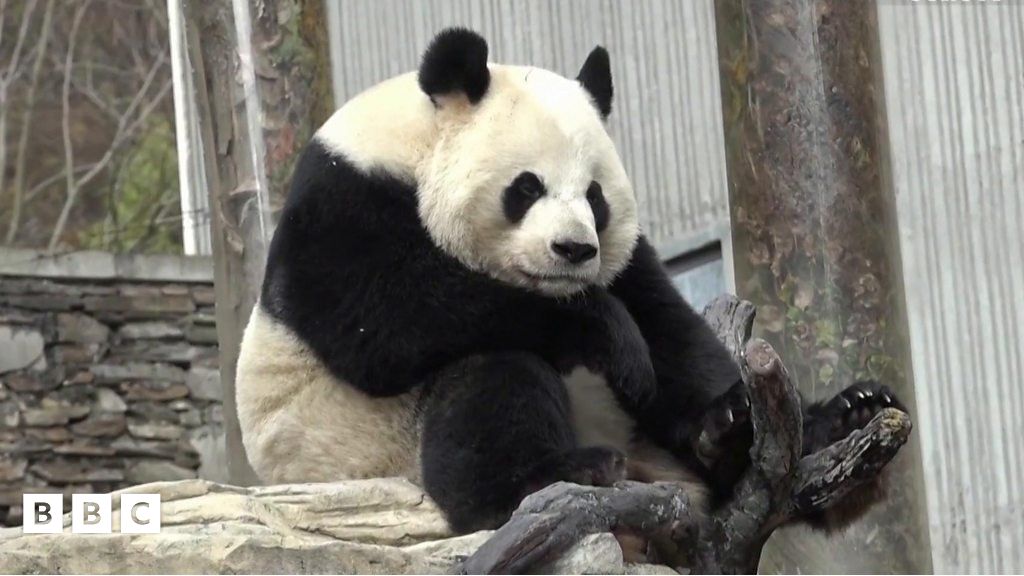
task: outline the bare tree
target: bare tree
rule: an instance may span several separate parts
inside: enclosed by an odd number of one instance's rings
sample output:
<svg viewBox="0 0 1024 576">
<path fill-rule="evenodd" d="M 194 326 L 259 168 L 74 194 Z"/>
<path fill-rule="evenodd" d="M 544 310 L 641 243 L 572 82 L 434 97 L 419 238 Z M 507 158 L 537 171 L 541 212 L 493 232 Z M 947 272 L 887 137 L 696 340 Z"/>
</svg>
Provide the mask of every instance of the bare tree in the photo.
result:
<svg viewBox="0 0 1024 576">
<path fill-rule="evenodd" d="M 63 207 L 52 232 L 48 246 L 49 251 L 55 250 L 62 234 L 69 214 L 82 188 L 107 167 L 121 147 L 146 120 L 153 112 L 170 90 L 171 82 L 168 78 L 155 93 L 151 94 L 150 89 L 159 73 L 166 66 L 166 58 L 162 55 L 151 65 L 141 88 L 125 110 L 119 114 L 115 133 L 110 145 L 102 157 L 92 168 L 76 179 L 73 174 L 74 164 L 73 144 L 70 133 L 70 97 L 74 60 L 75 42 L 82 19 L 92 0 L 85 0 L 77 8 L 72 26 L 68 48 L 66 53 L 63 95 L 63 130 L 65 157 L 66 197 Z"/>
<path fill-rule="evenodd" d="M 17 33 L 18 43 L 0 44 L 0 131 L 0 209 L 6 217 L 0 225 L 6 245 L 47 246 L 50 250 L 83 248 L 174 248 L 180 204 L 165 201 L 177 187 L 177 174 L 165 179 L 162 163 L 174 157 L 173 118 L 170 95 L 171 80 L 165 7 L 158 1 L 83 0 L 66 4 L 57 0 L 34 0 L 13 4 L 0 0 L 0 16 L 7 18 L 0 30 L 9 39 Z M 123 229 L 111 230 L 108 225 L 117 219 Z M 119 211 L 119 217 L 111 218 L 111 210 Z"/>
<path fill-rule="evenodd" d="M 25 174 L 29 136 L 33 115 L 36 105 L 37 92 L 44 61 L 47 53 L 52 26 L 54 0 L 48 0 L 44 14 L 37 51 L 32 69 L 29 87 L 22 119 L 15 161 L 15 169 L 12 190 L 13 195 L 11 209 L 11 214 L 5 243 L 11 244 L 17 234 L 20 224 L 22 205 L 24 196 Z M 0 166 L 4 166 L 4 158 L 0 154 Z M 1 135 L 0 140 L 6 140 Z"/>
<path fill-rule="evenodd" d="M 37 4 L 37 0 L 30 0 L 21 14 L 21 20 L 15 45 L 11 53 L 6 69 L 0 72 L 0 196 L 2 196 L 5 186 L 7 154 L 7 124 L 9 109 L 9 88 L 20 70 L 21 55 L 29 26 Z M 4 0 L 0 5 L 0 23 L 6 22 L 8 6 Z M 0 30 L 4 29 L 0 24 Z"/>
</svg>

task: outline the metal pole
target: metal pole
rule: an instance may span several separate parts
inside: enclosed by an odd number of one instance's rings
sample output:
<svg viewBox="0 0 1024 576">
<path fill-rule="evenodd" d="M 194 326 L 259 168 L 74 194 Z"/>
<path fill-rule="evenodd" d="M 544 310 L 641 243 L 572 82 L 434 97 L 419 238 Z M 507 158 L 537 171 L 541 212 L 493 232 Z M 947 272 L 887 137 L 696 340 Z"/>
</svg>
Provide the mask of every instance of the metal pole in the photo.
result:
<svg viewBox="0 0 1024 576">
<path fill-rule="evenodd" d="M 212 255 L 209 201 L 203 161 L 203 152 L 194 94 L 193 73 L 185 33 L 185 23 L 180 0 L 167 0 L 168 23 L 173 81 L 177 154 L 179 173 L 183 246 L 185 255 Z"/>
</svg>

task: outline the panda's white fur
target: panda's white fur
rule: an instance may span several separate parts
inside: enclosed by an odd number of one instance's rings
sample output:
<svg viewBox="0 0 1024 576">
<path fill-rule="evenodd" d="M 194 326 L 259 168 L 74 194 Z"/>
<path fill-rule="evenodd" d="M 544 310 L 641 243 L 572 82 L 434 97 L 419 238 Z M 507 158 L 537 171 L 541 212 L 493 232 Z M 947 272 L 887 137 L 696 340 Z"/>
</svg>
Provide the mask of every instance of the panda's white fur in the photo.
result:
<svg viewBox="0 0 1024 576">
<path fill-rule="evenodd" d="M 415 482 L 419 480 L 419 422 L 414 413 L 416 392 L 387 398 L 372 397 L 335 378 L 309 348 L 289 329 L 257 306 L 252 313 L 244 334 L 236 376 L 236 403 L 243 441 L 249 461 L 259 478 L 266 483 L 315 482 L 388 476 L 403 476 Z"/>
<path fill-rule="evenodd" d="M 414 411 L 418 392 L 386 398 L 372 397 L 333 376 L 306 345 L 288 329 L 256 306 L 244 334 L 236 377 L 236 401 L 243 441 L 249 461 L 260 480 L 267 483 L 316 482 L 391 476 L 402 476 L 418 484 L 420 476 L 419 451 L 420 422 Z M 630 456 L 631 475 L 648 481 L 669 480 L 692 482 L 695 490 L 703 490 L 698 480 L 670 454 L 653 444 L 633 438 L 634 420 L 622 410 L 601 376 L 580 367 L 565 377 L 572 408 L 574 429 L 581 446 L 610 446 Z"/>
<path fill-rule="evenodd" d="M 500 280 L 554 295 L 567 295 L 593 284 L 607 285 L 627 263 L 638 235 L 635 195 L 615 148 L 589 96 L 579 83 L 543 69 L 490 64 L 491 81 L 487 95 L 476 106 L 456 96 L 442 103 L 438 111 L 418 86 L 414 72 L 384 82 L 352 99 L 319 130 L 315 138 L 368 172 L 379 168 L 419 186 L 421 218 L 438 245 L 469 267 L 492 275 Z M 532 207 L 523 222 L 513 226 L 502 216 L 500 191 L 524 169 L 540 175 L 549 192 Z M 599 256 L 582 266 L 568 267 L 550 251 L 550 244 L 557 239 L 599 244 Z M 600 180 L 611 211 L 617 221 L 598 237 L 585 193 L 592 180 Z M 547 274 L 560 279 L 537 280 Z"/>
<path fill-rule="evenodd" d="M 418 187 L 420 216 L 437 245 L 469 267 L 515 285 L 558 297 L 568 295 L 592 284 L 608 285 L 628 262 L 638 235 L 635 201 L 631 185 L 612 142 L 586 91 L 576 82 L 542 69 L 489 64 L 491 80 L 486 96 L 475 106 L 457 95 L 434 104 L 419 88 L 414 72 L 390 79 L 355 97 L 334 114 L 314 137 L 329 150 L 343 156 L 364 172 L 381 171 Z M 419 481 L 419 428 L 415 412 L 416 392 L 388 398 L 372 397 L 335 378 L 291 331 L 257 306 L 245 332 L 237 372 L 237 404 L 246 452 L 257 474 L 265 482 L 304 482 L 398 475 Z M 690 479 L 689 473 L 666 452 L 648 443 L 636 444 L 633 439 L 634 421 L 622 410 L 601 377 L 579 368 L 566 378 L 579 444 L 613 446 L 630 455 L 633 465 L 642 465 L 646 479 Z M 509 225 L 500 206 L 500 191 L 523 169 L 540 175 L 548 190 L 517 227 Z M 567 239 L 599 245 L 599 257 L 568 272 L 551 252 L 550 243 Z M 598 235 L 585 193 L 591 180 L 599 180 L 616 222 Z"/>
</svg>

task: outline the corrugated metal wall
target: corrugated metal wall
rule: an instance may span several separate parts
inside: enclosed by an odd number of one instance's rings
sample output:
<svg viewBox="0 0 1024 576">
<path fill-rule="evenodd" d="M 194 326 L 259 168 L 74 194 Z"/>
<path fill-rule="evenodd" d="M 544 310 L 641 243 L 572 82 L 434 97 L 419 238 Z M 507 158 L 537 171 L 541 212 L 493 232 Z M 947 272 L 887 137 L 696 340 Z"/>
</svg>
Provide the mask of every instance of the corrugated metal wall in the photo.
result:
<svg viewBox="0 0 1024 576">
<path fill-rule="evenodd" d="M 327 0 L 332 26 L 341 34 L 332 34 L 336 94 L 341 102 L 381 80 L 416 68 L 420 54 L 437 31 L 449 25 L 464 25 L 479 31 L 488 39 L 493 62 L 537 65 L 573 77 L 591 49 L 601 43 L 611 51 L 616 94 L 610 127 L 641 203 L 642 226 L 667 255 L 708 238 L 707 230 L 720 234 L 728 218 L 720 102 L 712 0 L 623 2 L 614 0 L 529 1 L 479 0 Z"/>
<path fill-rule="evenodd" d="M 879 11 L 893 177 L 897 197 L 919 419 L 916 423 L 923 447 L 935 571 L 967 573 L 1018 572 L 1024 570 L 1024 312 L 1024 98 L 1024 3 L 1015 0 L 935 3 L 882 0 Z"/>
</svg>

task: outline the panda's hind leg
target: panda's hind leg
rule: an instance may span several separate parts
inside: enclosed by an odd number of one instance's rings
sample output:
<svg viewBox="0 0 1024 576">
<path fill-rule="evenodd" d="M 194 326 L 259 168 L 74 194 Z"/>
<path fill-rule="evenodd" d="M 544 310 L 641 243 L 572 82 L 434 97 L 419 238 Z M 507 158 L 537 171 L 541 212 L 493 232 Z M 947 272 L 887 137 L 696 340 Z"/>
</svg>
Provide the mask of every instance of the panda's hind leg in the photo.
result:
<svg viewBox="0 0 1024 576">
<path fill-rule="evenodd" d="M 427 385 L 423 398 L 422 463 L 424 488 L 443 510 L 453 530 L 463 532 L 495 528 L 504 523 L 526 495 L 560 480 L 593 485 L 608 485 L 625 477 L 625 458 L 617 449 L 602 447 L 578 448 L 571 423 L 569 397 L 561 376 L 547 363 L 535 355 L 524 353 L 501 353 L 469 357 L 442 369 Z"/>
</svg>

